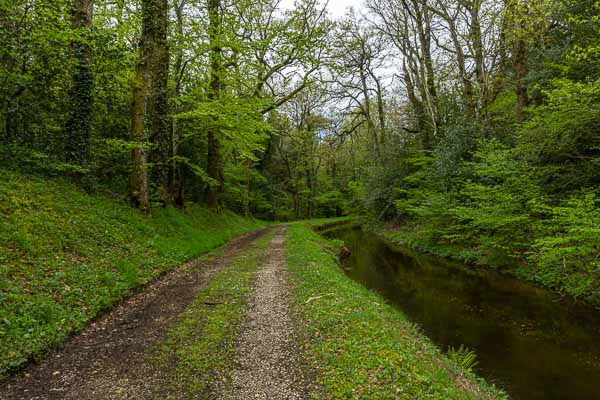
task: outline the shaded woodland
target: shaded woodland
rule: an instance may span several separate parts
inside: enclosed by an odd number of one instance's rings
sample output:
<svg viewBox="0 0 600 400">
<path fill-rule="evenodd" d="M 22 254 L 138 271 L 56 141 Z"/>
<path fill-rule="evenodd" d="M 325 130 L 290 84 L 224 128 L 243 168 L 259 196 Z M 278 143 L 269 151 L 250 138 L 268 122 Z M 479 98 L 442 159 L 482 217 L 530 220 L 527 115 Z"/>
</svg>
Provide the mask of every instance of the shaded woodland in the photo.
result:
<svg viewBox="0 0 600 400">
<path fill-rule="evenodd" d="M 159 207 L 180 207 L 193 202 L 265 219 L 285 220 L 358 214 L 395 228 L 391 236 L 400 242 L 435 253 L 504 269 L 522 277 L 593 302 L 599 302 L 600 264 L 600 130 L 600 2 L 589 0 L 368 0 L 363 10 L 351 10 L 341 19 L 331 20 L 324 5 L 314 0 L 299 0 L 285 8 L 278 0 L 242 1 L 214 0 L 0 0 L 0 163 L 6 168 L 49 177 L 64 176 L 88 190 L 122 198 L 146 212 Z"/>
</svg>

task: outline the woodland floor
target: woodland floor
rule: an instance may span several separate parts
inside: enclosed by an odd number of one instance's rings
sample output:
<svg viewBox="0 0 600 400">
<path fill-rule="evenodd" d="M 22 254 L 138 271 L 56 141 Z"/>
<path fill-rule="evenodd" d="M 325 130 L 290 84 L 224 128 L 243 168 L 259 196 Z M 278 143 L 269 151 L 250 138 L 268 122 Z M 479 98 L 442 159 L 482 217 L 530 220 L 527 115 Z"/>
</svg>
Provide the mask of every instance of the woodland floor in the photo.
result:
<svg viewBox="0 0 600 400">
<path fill-rule="evenodd" d="M 50 354 L 40 363 L 30 365 L 13 377 L 0 383 L 0 399 L 180 399 L 189 398 L 189 394 L 178 392 L 177 385 L 171 385 L 173 375 L 169 364 L 158 365 L 149 361 L 153 358 L 152 350 L 166 340 L 169 329 L 181 320 L 186 311 L 215 275 L 272 229 L 266 228 L 237 238 L 224 247 L 222 251 L 186 264 L 167 274 L 92 323 L 81 333 L 73 338 L 61 349 Z M 227 377 L 219 376 L 219 371 L 206 390 L 192 398 L 203 398 L 208 391 L 211 398 L 230 399 L 301 399 L 307 396 L 307 387 L 301 366 L 300 353 L 290 307 L 285 252 L 285 228 L 276 228 L 277 232 L 270 241 L 256 273 L 253 293 L 236 338 L 232 365 L 225 369 Z"/>
</svg>

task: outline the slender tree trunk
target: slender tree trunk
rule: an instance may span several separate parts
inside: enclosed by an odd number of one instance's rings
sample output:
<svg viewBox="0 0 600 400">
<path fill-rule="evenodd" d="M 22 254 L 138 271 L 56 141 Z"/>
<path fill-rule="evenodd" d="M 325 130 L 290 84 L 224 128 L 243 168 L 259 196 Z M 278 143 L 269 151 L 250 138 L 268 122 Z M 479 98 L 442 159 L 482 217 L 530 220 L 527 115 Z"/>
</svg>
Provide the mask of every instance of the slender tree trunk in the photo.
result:
<svg viewBox="0 0 600 400">
<path fill-rule="evenodd" d="M 210 100 L 217 101 L 220 99 L 223 88 L 223 84 L 222 80 L 224 72 L 222 49 L 220 43 L 222 34 L 221 17 L 221 0 L 208 0 L 209 27 L 209 31 L 211 67 Z M 216 184 L 210 185 L 207 191 L 207 203 L 209 208 L 214 209 L 219 209 L 221 204 L 221 197 L 224 190 L 224 165 L 218 129 L 210 128 L 207 134 L 208 149 L 207 160 L 207 172 L 210 177 L 215 180 Z"/>
<path fill-rule="evenodd" d="M 512 35 L 512 54 L 511 59 L 515 77 L 515 92 L 517 96 L 517 103 L 515 112 L 518 120 L 521 121 L 524 119 L 524 110 L 529 104 L 529 99 L 526 82 L 526 78 L 528 73 L 528 45 L 526 36 L 526 30 L 523 26 L 528 12 L 525 7 L 527 3 L 521 4 L 519 0 L 506 0 L 506 10 L 508 17 L 505 28 Z"/>
<path fill-rule="evenodd" d="M 216 135 L 215 131 L 211 129 L 208 133 L 208 148 L 207 171 L 208 175 L 215 180 L 216 183 L 207 189 L 207 204 L 209 208 L 215 210 L 220 208 L 221 204 L 221 196 L 224 190 L 224 169 L 221 151 L 221 145 Z"/>
<path fill-rule="evenodd" d="M 473 85 L 468 75 L 467 74 L 466 59 L 462 45 L 460 41 L 458 32 L 454 21 L 450 20 L 450 16 L 447 16 L 449 20 L 448 23 L 450 27 L 450 35 L 455 48 L 457 64 L 462 83 L 462 87 L 464 102 L 469 116 L 474 117 L 477 115 L 477 107 L 474 95 Z"/>
<path fill-rule="evenodd" d="M 183 29 L 184 17 L 183 12 L 183 8 L 185 4 L 185 0 L 181 0 L 179 3 L 175 4 L 176 26 L 177 37 L 176 41 L 175 58 L 175 64 L 174 68 L 175 74 L 174 97 L 176 100 L 181 94 L 181 83 L 185 68 L 182 38 L 184 34 Z M 169 192 L 174 205 L 177 207 L 184 207 L 184 183 L 180 165 L 174 160 L 171 161 L 171 174 Z M 171 126 L 172 156 L 178 156 L 180 140 L 177 122 L 177 118 L 171 118 Z M 178 113 L 177 105 L 175 105 L 174 113 Z"/>
<path fill-rule="evenodd" d="M 476 75 L 479 88 L 480 100 L 480 105 L 482 110 L 485 110 L 488 102 L 488 86 L 485 62 L 485 58 L 480 19 L 481 0 L 472 0 L 469 5 L 468 11 L 469 11 L 471 21 L 470 32 L 469 32 L 474 52 L 474 58 L 476 71 Z"/>
<path fill-rule="evenodd" d="M 368 90 L 366 72 L 361 66 L 360 75 L 362 88 L 364 100 L 363 112 L 366 120 L 369 133 L 374 151 L 378 158 L 380 157 L 379 139 L 378 140 L 376 127 L 372 117 L 371 110 L 371 102 Z"/>
<path fill-rule="evenodd" d="M 420 132 L 424 132 L 425 128 L 424 120 L 425 118 L 425 114 L 422 102 L 417 96 L 415 88 L 413 81 L 412 74 L 407 65 L 405 61 L 403 61 L 403 69 L 404 79 L 407 89 L 407 93 L 409 101 L 415 114 L 416 122 L 416 130 Z"/>
<path fill-rule="evenodd" d="M 380 136 L 380 144 L 383 145 L 386 140 L 386 136 L 385 113 L 385 107 L 383 97 L 383 90 L 380 79 L 373 75 L 373 79 L 374 79 L 376 83 L 377 93 L 377 104 L 379 124 Z"/>
<path fill-rule="evenodd" d="M 152 0 L 153 6 L 153 13 L 151 79 L 152 84 L 151 135 L 151 140 L 156 146 L 156 151 L 153 157 L 155 161 L 155 176 L 158 182 L 160 195 L 164 206 L 168 205 L 171 201 L 170 191 L 172 174 L 171 170 L 172 144 L 168 108 L 168 96 L 169 92 L 168 85 L 169 60 L 168 37 L 168 0 Z"/>
<path fill-rule="evenodd" d="M 449 35 L 453 43 L 457 66 L 462 85 L 462 91 L 464 106 L 469 117 L 475 118 L 477 115 L 477 106 L 475 98 L 473 85 L 467 73 L 466 57 L 461 40 L 457 24 L 459 15 L 464 9 L 469 7 L 468 1 L 462 0 L 457 1 L 463 7 L 458 7 L 451 16 L 446 0 L 439 0 L 435 3 L 437 8 L 431 8 L 432 12 L 436 13 L 444 20 L 447 25 Z M 477 55 L 475 58 L 480 59 Z M 477 29 L 480 33 L 480 28 Z"/>
<path fill-rule="evenodd" d="M 132 170 L 129 182 L 129 191 L 131 200 L 135 206 L 145 211 L 149 211 L 149 200 L 147 170 L 147 156 L 145 148 L 146 140 L 146 136 L 144 126 L 144 119 L 146 110 L 148 85 L 147 67 L 145 62 L 146 58 L 141 56 L 136 69 L 132 90 L 132 96 L 130 137 L 138 145 L 132 149 Z"/>
<path fill-rule="evenodd" d="M 430 127 L 424 129 L 431 129 L 432 133 L 426 132 L 423 142 L 425 149 L 430 149 L 432 145 L 432 136 L 435 137 L 438 132 L 438 111 L 437 90 L 435 84 L 435 75 L 431 53 L 431 12 L 428 7 L 425 0 L 413 0 L 415 10 L 417 30 L 421 53 L 420 60 L 424 83 L 423 92 L 423 101 L 430 118 Z"/>
<path fill-rule="evenodd" d="M 148 98 L 149 74 L 152 44 L 152 0 L 143 0 L 141 5 L 142 9 L 142 33 L 139 45 L 139 56 L 132 84 L 132 94 L 131 117 L 130 132 L 131 140 L 138 145 L 132 149 L 132 170 L 129 181 L 129 193 L 132 203 L 139 208 L 147 212 L 149 211 L 149 200 L 147 162 L 147 156 L 145 147 L 147 140 L 145 129 L 145 118 Z"/>
<path fill-rule="evenodd" d="M 92 123 L 92 99 L 93 83 L 91 33 L 93 22 L 93 0 L 74 0 L 72 4 L 72 12 L 71 19 L 76 38 L 72 43 L 72 49 L 74 61 L 74 69 L 70 94 L 71 105 L 67 122 L 64 143 L 65 161 L 82 165 L 87 163 L 89 155 L 90 140 Z"/>
<path fill-rule="evenodd" d="M 515 71 L 515 90 L 517 97 L 517 101 L 516 114 L 519 121 L 523 121 L 525 108 L 529 105 L 529 99 L 526 82 L 526 77 L 528 73 L 528 52 L 527 43 L 523 40 L 519 38 L 516 42 L 513 57 L 513 67 Z"/>
</svg>

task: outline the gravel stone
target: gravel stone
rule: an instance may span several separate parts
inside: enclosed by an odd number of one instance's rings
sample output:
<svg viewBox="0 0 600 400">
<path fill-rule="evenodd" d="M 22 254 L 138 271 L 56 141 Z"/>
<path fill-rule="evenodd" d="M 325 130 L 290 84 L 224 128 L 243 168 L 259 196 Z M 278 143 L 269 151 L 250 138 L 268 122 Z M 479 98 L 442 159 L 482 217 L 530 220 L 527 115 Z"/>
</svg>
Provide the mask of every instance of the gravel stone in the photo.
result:
<svg viewBox="0 0 600 400">
<path fill-rule="evenodd" d="M 271 241 L 270 249 L 264 267 L 258 271 L 255 290 L 249 311 L 242 326 L 236 345 L 234 368 L 231 372 L 231 382 L 215 398 L 225 400 L 255 399 L 266 400 L 291 400 L 308 398 L 308 388 L 302 367 L 301 351 L 290 307 L 290 288 L 288 280 L 285 252 L 285 228 L 281 228 Z"/>
</svg>

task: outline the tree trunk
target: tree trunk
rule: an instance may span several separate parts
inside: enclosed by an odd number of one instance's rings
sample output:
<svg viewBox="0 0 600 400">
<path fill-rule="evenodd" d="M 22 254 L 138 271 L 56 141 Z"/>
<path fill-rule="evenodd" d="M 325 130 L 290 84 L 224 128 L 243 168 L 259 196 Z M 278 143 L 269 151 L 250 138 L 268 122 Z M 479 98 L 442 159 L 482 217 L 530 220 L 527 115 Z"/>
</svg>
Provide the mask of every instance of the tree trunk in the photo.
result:
<svg viewBox="0 0 600 400">
<path fill-rule="evenodd" d="M 474 57 L 477 81 L 479 86 L 480 102 L 481 109 L 485 110 L 488 100 L 488 89 L 487 76 L 485 62 L 485 58 L 480 19 L 481 0 L 472 0 L 468 8 L 469 13 L 471 18 L 470 35 L 474 53 Z"/>
<path fill-rule="evenodd" d="M 527 44 L 523 39 L 518 39 L 515 45 L 513 57 L 513 67 L 515 71 L 515 90 L 517 97 L 517 102 L 516 113 L 518 121 L 523 121 L 525 108 L 529 105 L 529 97 L 525 80 L 528 73 L 528 51 Z"/>
<path fill-rule="evenodd" d="M 66 162 L 82 165 L 86 164 L 89 156 L 90 138 L 90 133 L 92 125 L 92 100 L 93 82 L 92 59 L 91 32 L 93 21 L 93 0 L 73 0 L 72 7 L 71 23 L 76 36 L 72 43 L 72 50 L 74 61 L 74 69 L 72 77 L 72 86 L 70 92 L 71 101 L 69 114 L 66 124 L 66 129 L 64 141 L 64 154 Z"/>
<path fill-rule="evenodd" d="M 152 91 L 151 128 L 151 142 L 155 144 L 156 151 L 153 155 L 155 176 L 159 186 L 159 190 L 163 206 L 167 206 L 171 201 L 170 191 L 172 174 L 171 170 L 172 144 L 168 110 L 168 76 L 169 68 L 168 29 L 168 0 L 152 0 L 153 6 L 152 52 L 151 73 Z"/>
<path fill-rule="evenodd" d="M 426 117 L 423 102 L 417 95 L 411 72 L 405 62 L 403 62 L 403 66 L 404 78 L 407 89 L 408 98 L 414 113 L 415 113 L 416 125 L 416 129 L 421 136 L 422 148 L 429 151 L 431 143 L 428 126 L 426 128 Z"/>
<path fill-rule="evenodd" d="M 175 64 L 174 68 L 175 76 L 174 93 L 173 95 L 175 99 L 179 98 L 181 91 L 181 84 L 185 69 L 183 43 L 181 42 L 184 36 L 183 25 L 184 21 L 183 8 L 186 0 L 182 0 L 174 5 L 176 18 L 176 26 L 177 36 L 175 52 Z M 171 163 L 171 174 L 169 190 L 171 200 L 176 207 L 180 208 L 184 206 L 184 181 L 180 165 L 174 159 Z M 172 156 L 178 156 L 180 140 L 177 122 L 177 118 L 171 118 L 171 140 Z M 176 104 L 172 113 L 177 114 L 178 108 Z"/>
<path fill-rule="evenodd" d="M 371 102 L 368 90 L 366 72 L 361 65 L 360 75 L 362 90 L 365 103 L 363 107 L 363 113 L 367 122 L 368 132 L 371 139 L 375 155 L 380 159 L 380 151 L 379 144 L 376 127 L 372 117 L 371 110 Z"/>
<path fill-rule="evenodd" d="M 216 102 L 220 99 L 223 88 L 223 84 L 222 80 L 224 72 L 222 49 L 220 42 L 222 34 L 221 17 L 221 0 L 208 0 L 209 29 L 210 50 L 211 68 L 211 77 L 209 99 Z M 216 181 L 216 184 L 211 184 L 207 190 L 207 204 L 210 209 L 219 209 L 221 205 L 221 197 L 224 190 L 224 165 L 221 146 L 218 129 L 210 128 L 207 134 L 208 147 L 207 162 L 207 172 L 209 176 Z"/>
<path fill-rule="evenodd" d="M 372 77 L 376 83 L 377 95 L 377 103 L 379 123 L 380 137 L 380 144 L 382 145 L 385 143 L 386 139 L 385 113 L 385 106 L 383 96 L 383 90 L 380 79 L 375 76 Z"/>
<path fill-rule="evenodd" d="M 511 59 L 515 77 L 515 91 L 517 98 L 517 103 L 515 112 L 518 120 L 523 122 L 524 116 L 524 110 L 529 104 L 529 97 L 525 80 L 528 73 L 528 54 L 527 31 L 524 27 L 528 12 L 518 0 L 506 0 L 506 11 L 509 19 L 505 22 L 506 28 L 512 34 L 512 54 Z"/>
<path fill-rule="evenodd" d="M 146 57 L 141 55 L 136 68 L 132 91 L 132 108 L 130 133 L 132 141 L 136 142 L 137 146 L 132 149 L 132 162 L 133 166 L 129 182 L 129 191 L 131 200 L 135 206 L 145 211 L 149 211 L 149 201 L 147 171 L 147 157 L 145 148 L 146 138 L 144 126 L 144 120 L 147 102 L 147 92 L 148 82 L 146 61 Z"/>
<path fill-rule="evenodd" d="M 221 145 L 213 129 L 210 129 L 208 133 L 208 148 L 207 171 L 209 177 L 213 178 L 217 182 L 207 188 L 207 204 L 209 208 L 215 210 L 220 208 L 221 204 L 221 195 L 224 190 L 224 169 L 221 151 Z"/>
<path fill-rule="evenodd" d="M 152 11 L 153 7 L 152 0 L 143 0 L 141 5 L 142 9 L 142 31 L 139 46 L 139 56 L 132 84 L 132 99 L 130 132 L 131 140 L 138 145 L 132 149 L 132 170 L 129 181 L 129 193 L 132 203 L 137 207 L 147 212 L 149 211 L 149 200 L 147 170 L 147 156 L 145 147 L 147 140 L 145 129 L 145 118 L 148 96 L 149 76 L 149 72 L 152 44 Z"/>
<path fill-rule="evenodd" d="M 424 0 L 413 0 L 415 12 L 418 37 L 421 52 L 419 60 L 424 82 L 423 93 L 423 102 L 426 109 L 429 114 L 432 134 L 426 133 L 426 140 L 424 140 L 424 147 L 429 150 L 432 145 L 431 136 L 435 137 L 438 132 L 438 115 L 437 92 L 435 84 L 435 75 L 431 53 L 431 19 L 432 21 L 431 12 Z"/>
</svg>

